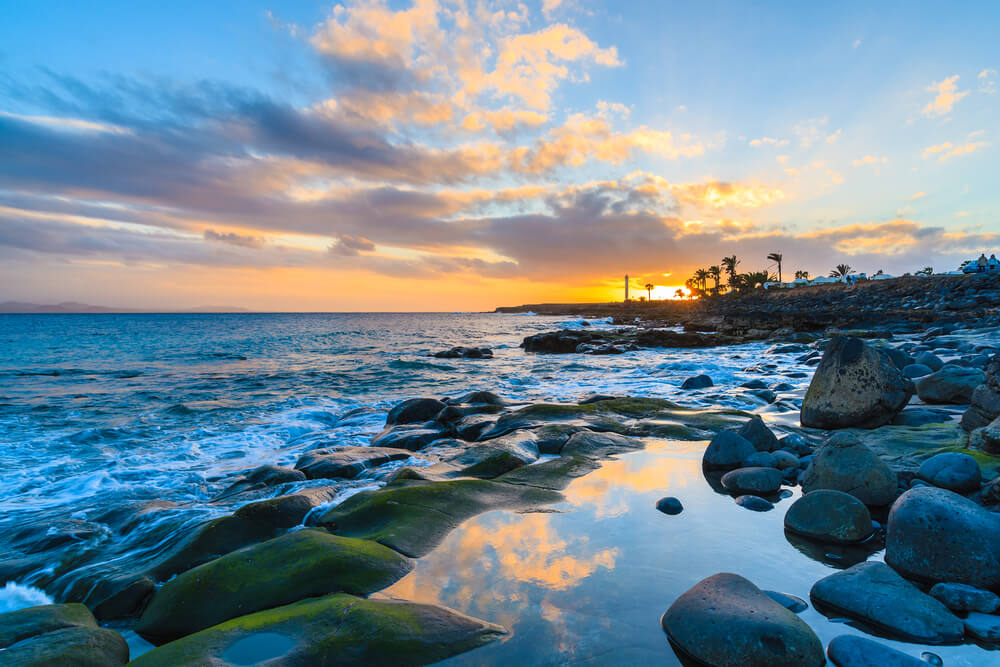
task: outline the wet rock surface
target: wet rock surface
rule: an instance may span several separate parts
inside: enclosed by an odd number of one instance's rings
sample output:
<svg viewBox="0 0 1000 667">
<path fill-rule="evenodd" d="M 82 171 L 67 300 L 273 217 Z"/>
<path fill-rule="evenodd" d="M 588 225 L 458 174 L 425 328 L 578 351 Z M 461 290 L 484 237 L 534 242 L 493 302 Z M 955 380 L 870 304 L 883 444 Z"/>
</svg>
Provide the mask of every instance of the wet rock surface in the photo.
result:
<svg viewBox="0 0 1000 667">
<path fill-rule="evenodd" d="M 871 516 L 866 505 L 852 495 L 840 491 L 830 490 L 816 490 L 806 494 L 794 502 L 788 510 L 784 519 L 785 528 L 797 534 L 824 542 L 843 543 L 861 542 L 872 534 L 872 523 Z"/>
<path fill-rule="evenodd" d="M 821 489 L 835 490 L 851 494 L 867 505 L 878 506 L 887 505 L 895 499 L 897 491 L 897 475 L 876 454 L 855 436 L 847 433 L 838 433 L 826 440 L 806 469 L 801 479 L 802 488 L 807 493 Z"/>
<path fill-rule="evenodd" d="M 853 635 L 841 635 L 830 641 L 827 651 L 829 657 L 836 667 L 928 667 L 928 663 L 883 644 L 867 638 Z"/>
<path fill-rule="evenodd" d="M 73 603 L 29 607 L 0 615 L 0 663 L 14 666 L 78 665 L 82 667 L 109 667 L 126 664 L 129 659 L 128 645 L 119 633 L 98 627 L 96 620 L 87 608 L 80 604 Z"/>
</svg>

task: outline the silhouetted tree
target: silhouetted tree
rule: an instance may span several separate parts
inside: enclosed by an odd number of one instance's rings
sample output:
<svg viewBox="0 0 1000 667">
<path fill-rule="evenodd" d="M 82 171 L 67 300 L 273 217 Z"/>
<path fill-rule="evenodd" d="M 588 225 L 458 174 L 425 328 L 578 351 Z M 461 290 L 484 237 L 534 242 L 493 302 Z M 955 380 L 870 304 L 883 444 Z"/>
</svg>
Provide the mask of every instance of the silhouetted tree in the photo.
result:
<svg viewBox="0 0 1000 667">
<path fill-rule="evenodd" d="M 720 280 L 722 272 L 720 266 L 714 265 L 709 267 L 707 271 L 709 277 L 713 279 L 715 286 L 714 290 L 717 295 L 720 291 Z"/>
<path fill-rule="evenodd" d="M 738 282 L 736 279 L 737 274 L 736 272 L 736 268 L 739 263 L 739 261 L 735 255 L 722 258 L 721 262 L 722 266 L 728 276 L 728 282 L 731 287 L 736 288 Z"/>
<path fill-rule="evenodd" d="M 783 255 L 777 252 L 773 252 L 767 255 L 767 259 L 777 263 L 778 275 L 778 282 L 782 282 L 782 267 Z"/>
<path fill-rule="evenodd" d="M 679 288 L 675 290 L 675 296 L 679 298 L 684 298 L 686 295 L 684 289 L 680 288 Z"/>
<path fill-rule="evenodd" d="M 704 269 L 698 269 L 694 274 L 695 279 L 701 287 L 702 291 L 707 291 L 707 280 L 709 276 L 708 272 Z"/>
<path fill-rule="evenodd" d="M 853 268 L 849 265 L 845 264 L 839 264 L 830 272 L 830 277 L 836 278 L 840 278 L 845 277 L 854 272 Z"/>
<path fill-rule="evenodd" d="M 804 279 L 809 280 L 809 272 L 804 270 L 797 270 L 795 273 L 795 279 Z"/>
<path fill-rule="evenodd" d="M 916 275 L 924 275 L 929 276 L 933 274 L 933 268 L 929 266 L 915 272 Z"/>
<path fill-rule="evenodd" d="M 648 296 L 648 300 L 652 301 L 651 300 L 651 291 L 654 287 L 653 283 L 648 283 L 644 285 L 645 289 L 647 289 Z"/>
</svg>

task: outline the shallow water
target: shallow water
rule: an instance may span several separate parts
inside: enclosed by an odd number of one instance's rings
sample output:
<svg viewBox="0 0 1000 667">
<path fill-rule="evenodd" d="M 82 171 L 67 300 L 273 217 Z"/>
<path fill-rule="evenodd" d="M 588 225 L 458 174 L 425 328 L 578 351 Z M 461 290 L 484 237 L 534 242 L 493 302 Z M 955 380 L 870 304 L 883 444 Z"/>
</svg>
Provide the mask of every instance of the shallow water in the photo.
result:
<svg viewBox="0 0 1000 667">
<path fill-rule="evenodd" d="M 376 597 L 393 597 L 448 606 L 475 617 L 504 625 L 512 632 L 506 639 L 440 663 L 451 665 L 651 664 L 680 665 L 660 626 L 660 617 L 675 599 L 701 579 L 720 572 L 738 573 L 762 588 L 788 593 L 809 601 L 809 590 L 815 581 L 857 561 L 829 549 L 799 548 L 790 542 L 783 529 L 783 514 L 799 494 L 797 488 L 770 512 L 756 513 L 736 505 L 730 496 L 714 492 L 702 473 L 700 462 L 705 443 L 647 440 L 647 450 L 620 456 L 589 475 L 573 481 L 565 491 L 566 500 L 541 513 L 490 512 L 466 522 L 430 554 L 419 560 L 413 572 Z M 917 658 L 926 650 L 940 656 L 947 667 L 968 667 L 1000 664 L 1000 653 L 975 646 L 923 646 L 879 639 Z M 842 622 L 831 621 L 811 607 L 800 615 L 818 634 L 824 645 L 839 634 L 865 634 Z M 667 494 L 678 497 L 685 507 L 681 514 L 672 517 L 655 510 L 656 501 Z M 881 550 L 871 556 L 881 559 Z"/>
</svg>

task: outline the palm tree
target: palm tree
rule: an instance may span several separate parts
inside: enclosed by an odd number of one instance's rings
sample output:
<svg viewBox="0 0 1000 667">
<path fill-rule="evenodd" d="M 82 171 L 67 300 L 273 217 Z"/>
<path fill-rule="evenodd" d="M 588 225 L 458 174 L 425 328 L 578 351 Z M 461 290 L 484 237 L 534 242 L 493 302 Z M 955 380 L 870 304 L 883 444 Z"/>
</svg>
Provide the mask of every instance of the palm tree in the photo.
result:
<svg viewBox="0 0 1000 667">
<path fill-rule="evenodd" d="M 680 288 L 679 288 L 675 290 L 675 296 L 680 299 L 684 298 L 686 295 L 684 289 Z"/>
<path fill-rule="evenodd" d="M 714 290 L 716 294 L 719 294 L 720 288 L 720 280 L 722 272 L 720 266 L 714 265 L 708 268 L 707 272 L 709 277 L 714 280 L 715 286 Z"/>
<path fill-rule="evenodd" d="M 839 264 L 830 272 L 830 277 L 835 278 L 841 278 L 845 277 L 854 272 L 853 268 L 849 265 L 845 264 Z"/>
<path fill-rule="evenodd" d="M 774 276 L 766 271 L 753 271 L 743 275 L 744 286 L 749 290 L 763 285 L 766 282 L 770 282 Z"/>
<path fill-rule="evenodd" d="M 707 280 L 709 276 L 708 272 L 704 269 L 699 269 L 695 272 L 694 276 L 695 280 L 701 285 L 702 292 L 707 290 Z"/>
<path fill-rule="evenodd" d="M 929 276 L 933 274 L 933 268 L 929 266 L 915 272 L 915 275 L 924 275 Z"/>
<path fill-rule="evenodd" d="M 795 279 L 802 279 L 809 280 L 809 272 L 804 270 L 797 270 L 795 273 Z"/>
<path fill-rule="evenodd" d="M 782 265 L 783 255 L 777 252 L 773 252 L 767 255 L 767 259 L 777 263 L 778 275 L 778 282 L 782 282 Z"/>
<path fill-rule="evenodd" d="M 736 273 L 736 268 L 739 263 L 739 261 L 735 255 L 725 257 L 721 260 L 721 264 L 728 276 L 728 282 L 730 286 L 735 288 L 737 286 Z"/>
<path fill-rule="evenodd" d="M 648 296 L 648 300 L 651 301 L 651 291 L 654 287 L 653 283 L 648 283 L 644 285 L 645 289 L 647 289 Z"/>
</svg>

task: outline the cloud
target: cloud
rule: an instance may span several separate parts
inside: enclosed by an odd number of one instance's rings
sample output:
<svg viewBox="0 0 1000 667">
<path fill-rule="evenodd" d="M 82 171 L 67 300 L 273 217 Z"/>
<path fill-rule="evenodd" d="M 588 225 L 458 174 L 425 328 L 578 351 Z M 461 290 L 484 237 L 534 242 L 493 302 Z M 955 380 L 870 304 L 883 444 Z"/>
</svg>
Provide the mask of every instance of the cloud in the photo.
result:
<svg viewBox="0 0 1000 667">
<path fill-rule="evenodd" d="M 852 44 L 852 49 L 856 49 L 860 47 L 862 43 L 862 39 L 856 39 Z"/>
<path fill-rule="evenodd" d="M 470 131 L 478 131 L 489 125 L 496 133 L 505 133 L 523 127 L 537 127 L 545 124 L 549 119 L 548 115 L 537 111 L 505 108 L 495 110 L 480 110 L 466 115 L 462 122 L 462 127 Z"/>
<path fill-rule="evenodd" d="M 997 91 L 997 78 L 998 74 L 996 69 L 989 68 L 981 71 L 977 77 L 980 82 L 979 91 L 986 94 L 995 94 Z"/>
<path fill-rule="evenodd" d="M 871 164 L 877 164 L 881 163 L 884 164 L 888 162 L 888 157 L 883 156 L 881 158 L 867 153 L 863 158 L 853 160 L 853 165 L 856 167 Z"/>
<path fill-rule="evenodd" d="M 563 4 L 563 0 L 542 0 L 542 11 L 545 16 L 549 17 Z"/>
<path fill-rule="evenodd" d="M 825 140 L 826 144 L 831 144 L 837 141 L 841 134 L 841 129 L 837 129 L 835 132 L 827 136 Z"/>
<path fill-rule="evenodd" d="M 828 117 L 822 117 L 805 121 L 794 126 L 793 131 L 799 139 L 800 145 L 804 148 L 808 148 L 821 139 L 824 135 L 824 131 L 828 121 Z"/>
<path fill-rule="evenodd" d="M 748 145 L 756 147 L 768 145 L 779 147 L 785 146 L 790 142 L 786 139 L 778 139 L 770 137 L 761 137 L 763 138 L 750 140 Z"/>
<path fill-rule="evenodd" d="M 363 252 L 371 252 L 375 251 L 376 247 L 375 243 L 366 238 L 353 236 L 342 233 L 333 245 L 329 246 L 328 251 L 334 254 L 345 256 L 355 256 Z"/>
<path fill-rule="evenodd" d="M 923 159 L 927 159 L 936 155 L 939 161 L 944 162 L 953 157 L 970 154 L 989 145 L 987 142 L 970 142 L 959 145 L 954 145 L 950 142 L 946 142 L 926 148 L 922 154 Z"/>
<path fill-rule="evenodd" d="M 264 242 L 258 237 L 238 234 L 233 232 L 220 232 L 210 229 L 206 229 L 203 233 L 205 240 L 221 242 L 243 247 L 254 248 L 260 247 Z"/>
<path fill-rule="evenodd" d="M 936 117 L 943 116 L 951 112 L 955 104 L 964 97 L 968 95 L 968 91 L 959 91 L 957 87 L 957 81 L 961 78 L 957 74 L 938 82 L 936 82 L 927 88 L 927 91 L 935 93 L 935 98 L 922 109 L 925 116 Z"/>
<path fill-rule="evenodd" d="M 915 200 L 921 198 L 927 197 L 926 193 L 921 191 L 916 193 L 909 198 L 910 201 Z"/>
</svg>

